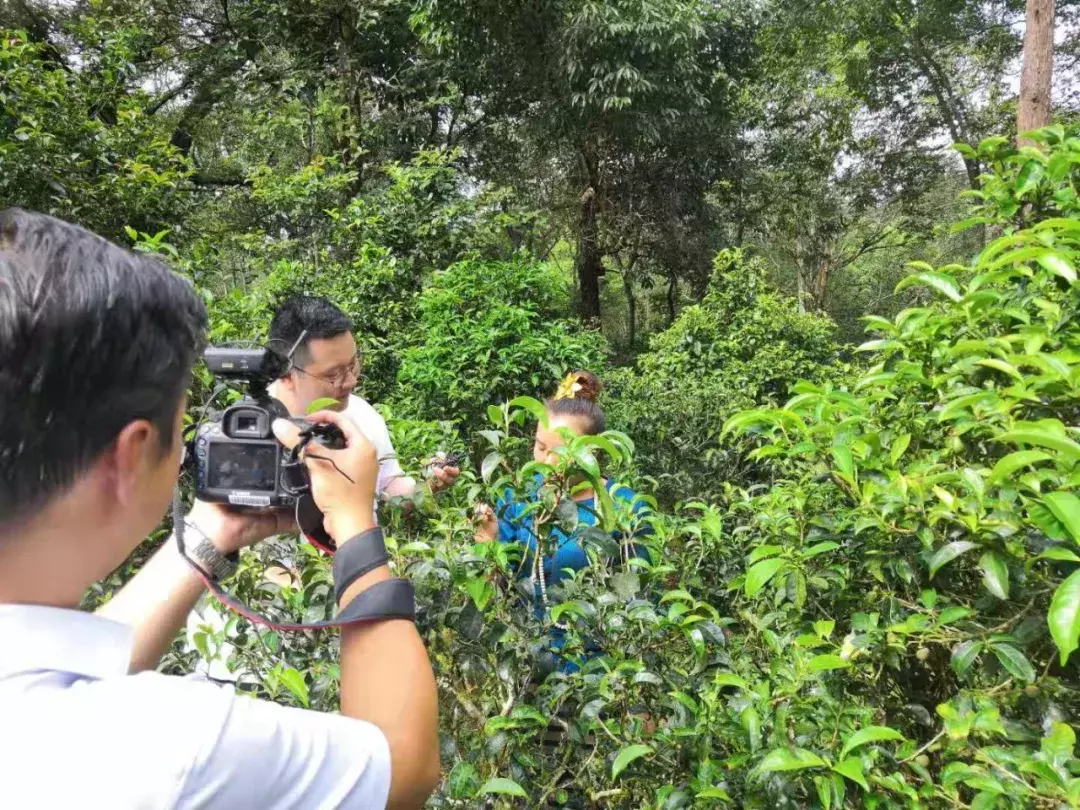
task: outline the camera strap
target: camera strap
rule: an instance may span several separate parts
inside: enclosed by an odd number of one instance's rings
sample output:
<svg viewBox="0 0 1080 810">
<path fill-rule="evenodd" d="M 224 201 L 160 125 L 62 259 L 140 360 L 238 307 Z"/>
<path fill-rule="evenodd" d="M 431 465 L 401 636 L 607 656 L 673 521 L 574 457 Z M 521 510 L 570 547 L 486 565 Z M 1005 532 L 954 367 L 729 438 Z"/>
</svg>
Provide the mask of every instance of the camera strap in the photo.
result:
<svg viewBox="0 0 1080 810">
<path fill-rule="evenodd" d="M 252 621 L 277 631 L 292 632 L 310 632 L 352 625 L 397 619 L 415 620 L 415 593 L 412 583 L 404 579 L 392 579 L 378 582 L 364 590 L 348 603 L 333 619 L 307 623 L 296 623 L 275 621 L 258 612 L 225 590 L 215 579 L 187 554 L 184 539 L 185 524 L 182 505 L 178 489 L 173 502 L 174 532 L 180 554 L 199 576 L 209 591 L 226 607 Z M 337 549 L 315 542 L 309 537 L 309 541 L 323 552 L 334 556 L 335 601 L 339 601 L 345 590 L 360 577 L 388 561 L 381 529 L 375 528 L 351 540 L 336 554 Z"/>
</svg>

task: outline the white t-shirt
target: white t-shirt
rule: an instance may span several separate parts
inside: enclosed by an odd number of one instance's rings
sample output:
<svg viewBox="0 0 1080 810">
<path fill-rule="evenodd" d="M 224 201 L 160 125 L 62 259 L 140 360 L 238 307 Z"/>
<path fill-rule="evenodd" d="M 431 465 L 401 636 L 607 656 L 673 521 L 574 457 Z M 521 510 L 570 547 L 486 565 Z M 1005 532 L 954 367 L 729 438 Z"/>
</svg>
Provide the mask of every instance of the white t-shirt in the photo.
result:
<svg viewBox="0 0 1080 810">
<path fill-rule="evenodd" d="M 386 422 L 370 403 L 357 395 L 351 395 L 343 412 L 374 446 L 380 466 L 376 485 L 377 494 L 381 496 L 395 479 L 405 477 L 397 458 Z M 225 629 L 227 618 L 225 611 L 214 599 L 203 599 L 188 616 L 186 627 L 187 642 L 192 648 L 196 648 L 195 637 L 198 632 L 220 633 Z M 230 672 L 225 662 L 229 660 L 234 648 L 228 641 L 223 641 L 210 662 L 200 657 L 196 665 L 196 672 L 219 681 L 241 682 L 255 680 L 250 676 Z"/>
<path fill-rule="evenodd" d="M 375 447 L 380 466 L 376 488 L 377 494 L 382 495 L 393 480 L 405 476 L 398 461 L 385 420 L 372 405 L 362 398 L 355 395 L 350 395 L 344 413 Z"/>
<path fill-rule="evenodd" d="M 134 641 L 130 627 L 89 613 L 42 606 L 0 605 L 0 716 L 4 725 L 0 740 L 0 808 L 80 808 L 110 810 L 125 808 L 254 808 L 278 810 L 289 808 L 384 808 L 388 798 L 391 772 L 390 753 L 384 734 L 372 724 L 347 717 L 291 708 L 247 697 L 197 678 L 178 678 L 151 672 L 127 675 Z"/>
</svg>

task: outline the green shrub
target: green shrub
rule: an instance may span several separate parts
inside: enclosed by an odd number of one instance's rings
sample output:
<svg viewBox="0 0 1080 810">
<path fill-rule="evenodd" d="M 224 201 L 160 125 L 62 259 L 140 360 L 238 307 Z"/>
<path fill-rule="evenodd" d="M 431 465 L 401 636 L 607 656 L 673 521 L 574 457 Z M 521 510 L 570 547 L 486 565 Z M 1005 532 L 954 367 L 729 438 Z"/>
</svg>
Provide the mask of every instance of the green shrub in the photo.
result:
<svg viewBox="0 0 1080 810">
<path fill-rule="evenodd" d="M 719 439 L 724 420 L 738 410 L 766 402 L 782 402 L 791 384 L 800 379 L 823 379 L 836 373 L 837 352 L 831 322 L 822 315 L 798 313 L 795 302 L 768 287 L 763 262 L 733 250 L 720 253 L 714 263 L 714 277 L 702 304 L 685 308 L 671 328 L 653 338 L 649 352 L 641 356 L 635 369 L 620 370 L 609 376 L 606 404 L 611 424 L 635 438 L 639 467 L 657 480 L 659 494 L 665 502 L 718 495 L 726 480 L 743 480 L 748 473 L 734 447 L 722 447 Z"/>
<path fill-rule="evenodd" d="M 587 368 L 601 373 L 608 349 L 601 334 L 586 330 L 580 322 L 560 317 L 568 308 L 569 294 L 560 276 L 547 266 L 522 258 L 509 262 L 464 261 L 434 275 L 418 299 L 415 330 L 405 339 L 393 405 L 400 413 L 428 418 L 452 418 L 467 426 L 477 424 L 491 401 L 508 400 L 520 394 L 548 393 L 560 377 L 574 368 Z"/>
<path fill-rule="evenodd" d="M 122 239 L 125 224 L 153 232 L 177 220 L 189 204 L 188 196 L 177 191 L 191 171 L 190 163 L 169 141 L 168 122 L 147 112 L 152 97 L 136 86 L 129 72 L 130 61 L 143 45 L 141 32 L 86 18 L 75 29 L 85 70 L 65 70 L 47 44 L 32 42 L 26 32 L 0 29 L 0 208 L 17 205 L 69 219 L 112 239 Z"/>
<path fill-rule="evenodd" d="M 732 535 L 745 554 L 745 574 L 734 580 L 740 609 L 768 634 L 755 662 L 759 672 L 780 653 L 823 673 L 818 689 L 792 698 L 812 713 L 832 703 L 873 710 L 879 724 L 902 734 L 909 741 L 856 757 L 880 806 L 1076 807 L 1080 797 L 1074 733 L 1067 723 L 1078 715 L 1075 650 L 1080 636 L 1080 497 L 1080 445 L 1075 441 L 1080 372 L 1079 220 L 1058 215 L 1075 209 L 1080 138 L 1049 129 L 1040 136 L 1049 151 L 1017 150 L 996 138 L 979 148 L 1001 170 L 985 186 L 981 219 L 1006 230 L 967 267 L 919 267 L 903 286 L 922 285 L 931 294 L 926 306 L 904 310 L 893 320 L 865 319 L 882 336 L 861 346 L 874 363 L 849 391 L 804 383 L 781 409 L 748 411 L 732 418 L 727 430 L 768 438 L 754 455 L 773 464 L 783 480 L 765 495 L 736 497 L 731 513 Z M 854 779 L 829 747 L 830 727 L 787 712 L 782 733 L 778 708 L 768 705 L 776 724 L 767 759 L 794 743 L 812 754 L 780 778 L 783 791 L 811 803 L 830 771 Z"/>
</svg>

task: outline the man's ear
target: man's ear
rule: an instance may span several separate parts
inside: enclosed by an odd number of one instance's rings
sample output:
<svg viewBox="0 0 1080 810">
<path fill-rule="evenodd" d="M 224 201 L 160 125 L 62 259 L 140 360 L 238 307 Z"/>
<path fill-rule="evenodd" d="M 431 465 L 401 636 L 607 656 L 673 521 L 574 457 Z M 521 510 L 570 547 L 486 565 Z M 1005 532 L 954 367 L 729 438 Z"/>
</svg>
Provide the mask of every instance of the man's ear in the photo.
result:
<svg viewBox="0 0 1080 810">
<path fill-rule="evenodd" d="M 161 446 L 157 430 L 148 420 L 138 419 L 125 426 L 117 436 L 108 460 L 110 467 L 110 480 L 118 503 L 122 506 L 128 506 L 134 502 L 140 479 L 145 477 L 153 461 L 161 457 Z"/>
<path fill-rule="evenodd" d="M 288 391 L 293 392 L 296 390 L 297 380 L 299 373 L 294 369 L 290 369 L 286 374 L 279 378 L 278 382 Z"/>
</svg>

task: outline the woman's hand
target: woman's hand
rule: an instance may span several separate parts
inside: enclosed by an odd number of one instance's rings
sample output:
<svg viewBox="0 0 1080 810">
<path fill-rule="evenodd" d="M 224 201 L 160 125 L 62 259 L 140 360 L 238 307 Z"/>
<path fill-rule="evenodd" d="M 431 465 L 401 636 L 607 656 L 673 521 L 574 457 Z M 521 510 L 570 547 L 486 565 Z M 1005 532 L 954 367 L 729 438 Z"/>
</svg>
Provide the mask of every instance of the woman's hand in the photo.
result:
<svg viewBox="0 0 1080 810">
<path fill-rule="evenodd" d="M 474 537 L 475 542 L 484 543 L 491 542 L 497 539 L 499 531 L 498 519 L 493 508 L 487 504 L 482 503 L 477 505 L 474 512 L 474 521 L 477 525 Z"/>
<path fill-rule="evenodd" d="M 461 471 L 458 466 L 446 463 L 446 453 L 440 452 L 432 459 L 427 462 L 427 466 L 430 471 L 427 477 L 430 491 L 435 494 L 453 486 L 459 476 Z"/>
</svg>

